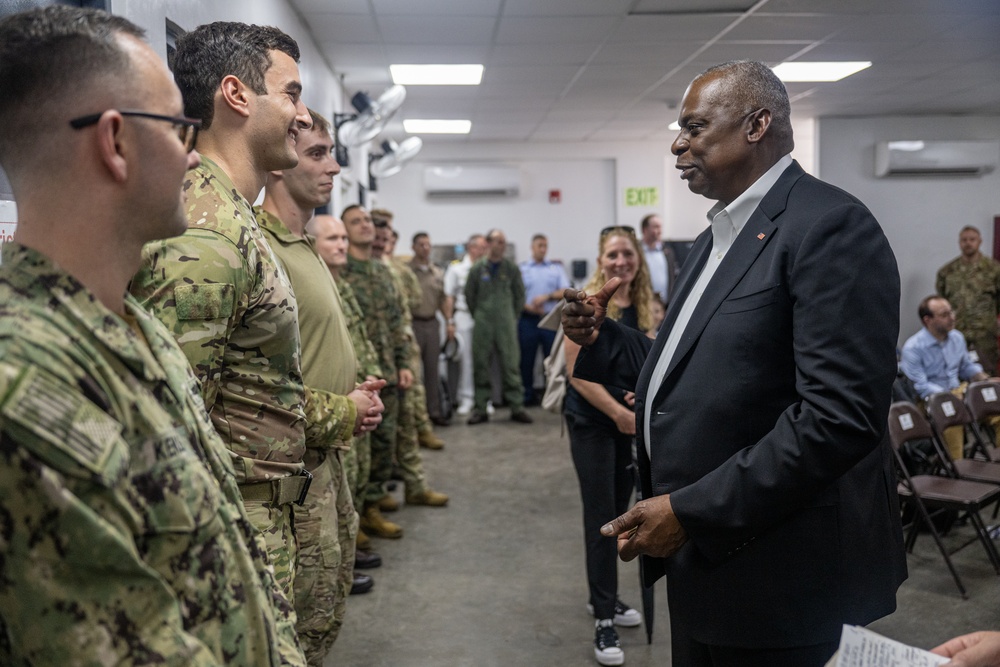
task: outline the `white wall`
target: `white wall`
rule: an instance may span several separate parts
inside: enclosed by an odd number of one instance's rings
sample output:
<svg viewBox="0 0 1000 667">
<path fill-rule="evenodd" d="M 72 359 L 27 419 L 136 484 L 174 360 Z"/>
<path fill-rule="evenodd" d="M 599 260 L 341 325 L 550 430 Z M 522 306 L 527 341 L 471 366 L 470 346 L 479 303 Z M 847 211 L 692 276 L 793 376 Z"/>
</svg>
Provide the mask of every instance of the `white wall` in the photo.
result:
<svg viewBox="0 0 1000 667">
<path fill-rule="evenodd" d="M 931 140 L 993 139 L 1000 137 L 1000 117 L 925 116 L 917 117 L 824 118 L 819 120 L 819 174 L 825 180 L 845 189 L 865 202 L 882 225 L 895 253 L 901 276 L 901 342 L 921 328 L 916 313 L 917 304 L 925 296 L 934 292 L 936 272 L 941 265 L 958 255 L 957 234 L 964 225 L 976 225 L 982 232 L 984 254 L 991 255 L 993 240 L 993 217 L 1000 214 L 1000 171 L 980 177 L 874 177 L 874 146 L 877 141 L 918 139 Z"/>
</svg>

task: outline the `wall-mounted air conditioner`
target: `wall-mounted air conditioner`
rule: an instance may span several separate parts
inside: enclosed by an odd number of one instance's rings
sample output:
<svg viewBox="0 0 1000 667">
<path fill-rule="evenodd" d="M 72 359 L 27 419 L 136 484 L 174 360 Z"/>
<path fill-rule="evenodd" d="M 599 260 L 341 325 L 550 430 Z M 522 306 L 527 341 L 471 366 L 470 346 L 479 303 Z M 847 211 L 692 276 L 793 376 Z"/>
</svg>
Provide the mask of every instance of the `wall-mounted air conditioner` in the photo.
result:
<svg viewBox="0 0 1000 667">
<path fill-rule="evenodd" d="M 515 167 L 492 165 L 471 165 L 444 164 L 424 167 L 424 192 L 430 197 L 480 196 L 515 196 L 519 193 L 521 185 L 521 171 Z"/>
<path fill-rule="evenodd" d="M 878 142 L 875 147 L 875 173 L 876 177 L 915 175 L 979 175 L 991 172 L 995 169 L 1000 158 L 1000 141 L 992 140 L 938 141 L 911 140 Z"/>
</svg>

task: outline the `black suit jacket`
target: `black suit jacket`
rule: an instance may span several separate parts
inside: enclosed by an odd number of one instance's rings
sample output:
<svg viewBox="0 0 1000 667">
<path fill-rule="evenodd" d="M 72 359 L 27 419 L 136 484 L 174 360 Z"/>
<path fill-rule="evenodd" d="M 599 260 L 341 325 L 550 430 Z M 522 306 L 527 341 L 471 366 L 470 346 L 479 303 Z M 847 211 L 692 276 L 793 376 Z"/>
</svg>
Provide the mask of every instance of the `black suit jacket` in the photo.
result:
<svg viewBox="0 0 1000 667">
<path fill-rule="evenodd" d="M 906 576 L 895 476 L 887 436 L 887 416 L 896 369 L 895 350 L 898 332 L 899 279 L 894 257 L 882 230 L 868 209 L 851 195 L 811 177 L 795 163 L 783 173 L 741 231 L 704 292 L 655 395 L 648 395 L 650 376 L 677 315 L 705 263 L 712 244 L 711 229 L 700 235 L 681 273 L 675 298 L 655 342 L 606 320 L 595 345 L 581 351 L 574 374 L 581 378 L 635 389 L 640 476 L 645 498 L 666 493 L 690 540 L 670 559 L 642 559 L 647 585 L 666 572 L 672 622 L 704 643 L 748 647 L 798 646 L 836 640 L 842 623 L 864 624 L 895 610 L 895 591 Z M 652 401 L 649 462 L 643 437 L 646 401 Z"/>
</svg>

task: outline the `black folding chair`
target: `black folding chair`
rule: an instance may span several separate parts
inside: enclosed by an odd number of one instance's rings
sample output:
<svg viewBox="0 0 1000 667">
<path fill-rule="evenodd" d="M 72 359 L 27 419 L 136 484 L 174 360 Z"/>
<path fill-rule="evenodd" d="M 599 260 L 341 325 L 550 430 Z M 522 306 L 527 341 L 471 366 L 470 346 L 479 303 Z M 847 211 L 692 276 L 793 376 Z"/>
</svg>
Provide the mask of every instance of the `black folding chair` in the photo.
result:
<svg viewBox="0 0 1000 667">
<path fill-rule="evenodd" d="M 1000 383 L 990 381 L 972 382 L 967 388 L 965 396 L 965 403 L 973 420 L 970 426 L 973 436 L 973 448 L 989 461 L 1000 462 L 1000 449 L 995 446 L 994 439 L 988 431 L 993 430 L 983 423 L 991 418 L 1000 416 Z"/>
<path fill-rule="evenodd" d="M 911 475 L 906 469 L 900 456 L 900 450 L 909 441 L 929 438 L 933 441 L 935 437 L 932 427 L 916 406 L 907 402 L 896 402 L 890 407 L 889 421 L 890 439 L 901 475 L 897 489 L 902 502 L 912 504 L 916 510 L 906 538 L 907 553 L 912 553 L 921 524 L 927 525 L 958 587 L 963 598 L 967 597 L 966 590 L 938 533 L 933 524 L 929 510 L 961 511 L 966 513 L 996 573 L 1000 575 L 1000 558 L 979 513 L 980 509 L 1000 500 L 1000 486 L 934 475 Z M 963 548 L 976 539 L 976 537 L 955 550 Z"/>
</svg>

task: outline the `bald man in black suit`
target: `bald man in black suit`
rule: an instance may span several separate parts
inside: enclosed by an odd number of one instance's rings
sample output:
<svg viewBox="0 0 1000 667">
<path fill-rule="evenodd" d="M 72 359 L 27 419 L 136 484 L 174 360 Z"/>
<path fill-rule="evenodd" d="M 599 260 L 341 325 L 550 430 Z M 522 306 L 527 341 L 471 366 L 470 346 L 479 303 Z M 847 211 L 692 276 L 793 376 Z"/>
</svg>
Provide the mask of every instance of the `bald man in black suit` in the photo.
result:
<svg viewBox="0 0 1000 667">
<path fill-rule="evenodd" d="M 718 202 L 709 214 L 711 225 L 698 239 L 678 280 L 678 287 L 655 342 L 604 319 L 604 306 L 618 284 L 613 280 L 594 296 L 568 290 L 563 325 L 568 337 L 584 346 L 574 376 L 635 390 L 639 463 L 644 501 L 603 528 L 604 535 L 617 536 L 621 558 L 640 557 L 647 584 L 667 574 L 674 665 L 688 667 L 819 667 L 835 652 L 842 624 L 866 624 L 895 610 L 895 592 L 907 575 L 887 424 L 898 331 L 899 280 L 894 256 L 878 223 L 867 208 L 851 195 L 809 176 L 788 156 L 793 146 L 787 92 L 767 66 L 743 60 L 711 68 L 692 81 L 682 103 L 679 134 L 671 149 L 690 190 Z"/>
</svg>

